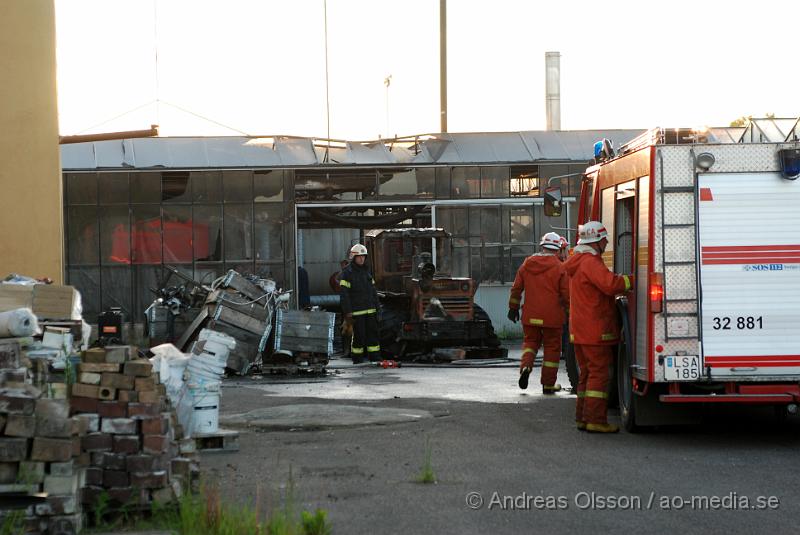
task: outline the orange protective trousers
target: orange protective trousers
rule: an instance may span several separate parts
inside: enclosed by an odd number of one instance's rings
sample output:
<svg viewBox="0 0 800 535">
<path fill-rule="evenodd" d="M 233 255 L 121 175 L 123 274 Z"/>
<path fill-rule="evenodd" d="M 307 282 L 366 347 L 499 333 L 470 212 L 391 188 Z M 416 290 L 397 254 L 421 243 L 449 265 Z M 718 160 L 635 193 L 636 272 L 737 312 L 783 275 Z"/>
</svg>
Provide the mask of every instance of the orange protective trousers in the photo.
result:
<svg viewBox="0 0 800 535">
<path fill-rule="evenodd" d="M 535 357 L 540 347 L 544 344 L 544 353 L 541 374 L 541 384 L 545 386 L 555 386 L 561 354 L 562 327 L 551 328 L 523 325 L 524 338 L 523 343 L 523 351 L 520 368 L 533 368 Z"/>
<path fill-rule="evenodd" d="M 576 359 L 580 369 L 579 382 L 577 390 L 576 413 L 576 421 L 586 423 L 603 424 L 607 423 L 607 413 L 610 366 L 613 361 L 613 346 L 607 345 L 591 345 L 575 344 Z"/>
</svg>

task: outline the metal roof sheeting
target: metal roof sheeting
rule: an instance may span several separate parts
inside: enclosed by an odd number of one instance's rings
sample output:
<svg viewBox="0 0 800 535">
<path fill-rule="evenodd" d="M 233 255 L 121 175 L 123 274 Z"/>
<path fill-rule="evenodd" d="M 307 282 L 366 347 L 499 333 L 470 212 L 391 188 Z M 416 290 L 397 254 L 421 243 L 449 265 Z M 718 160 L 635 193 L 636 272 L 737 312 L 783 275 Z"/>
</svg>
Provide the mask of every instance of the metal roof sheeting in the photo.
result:
<svg viewBox="0 0 800 535">
<path fill-rule="evenodd" d="M 716 127 L 709 129 L 709 132 L 718 143 L 739 143 L 745 130 L 745 127 Z"/>
<path fill-rule="evenodd" d="M 800 119 L 796 118 L 779 118 L 770 117 L 766 118 L 751 118 L 741 137 L 741 142 L 748 143 L 781 142 L 794 141 L 798 140 L 799 135 L 798 126 Z"/>
<path fill-rule="evenodd" d="M 282 136 L 268 137 L 170 137 L 142 138 L 69 144 L 61 146 L 62 170 L 116 169 L 294 167 L 342 165 L 365 165 L 369 166 L 443 164 L 452 165 L 533 162 L 544 160 L 565 161 L 587 161 L 593 158 L 593 142 L 606 137 L 617 147 L 641 134 L 644 130 L 586 130 L 582 131 L 536 131 L 493 133 L 450 133 L 423 135 L 393 140 L 362 142 L 330 142 L 326 140 Z"/>
</svg>

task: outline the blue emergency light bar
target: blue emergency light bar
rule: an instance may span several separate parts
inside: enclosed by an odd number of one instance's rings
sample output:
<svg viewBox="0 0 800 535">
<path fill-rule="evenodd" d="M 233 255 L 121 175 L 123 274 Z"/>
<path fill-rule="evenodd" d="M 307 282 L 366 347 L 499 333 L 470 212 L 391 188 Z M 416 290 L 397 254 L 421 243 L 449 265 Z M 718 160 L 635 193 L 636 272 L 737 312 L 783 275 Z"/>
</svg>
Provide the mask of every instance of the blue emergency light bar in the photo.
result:
<svg viewBox="0 0 800 535">
<path fill-rule="evenodd" d="M 781 163 L 781 169 L 783 178 L 790 180 L 796 180 L 800 175 L 800 149 L 794 148 L 784 149 L 779 151 L 779 155 Z"/>
<path fill-rule="evenodd" d="M 615 153 L 612 142 L 608 138 L 604 138 L 594 143 L 594 156 L 595 162 L 599 162 L 608 160 L 614 157 Z"/>
</svg>

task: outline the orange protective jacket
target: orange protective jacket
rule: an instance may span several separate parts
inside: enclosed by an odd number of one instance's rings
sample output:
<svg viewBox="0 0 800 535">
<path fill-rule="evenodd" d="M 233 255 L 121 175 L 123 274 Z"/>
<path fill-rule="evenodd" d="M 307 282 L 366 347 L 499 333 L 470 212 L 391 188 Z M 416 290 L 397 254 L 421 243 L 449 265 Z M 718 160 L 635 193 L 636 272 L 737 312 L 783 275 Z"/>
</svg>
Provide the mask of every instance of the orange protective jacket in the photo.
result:
<svg viewBox="0 0 800 535">
<path fill-rule="evenodd" d="M 605 265 L 600 255 L 596 254 L 587 246 L 575 248 L 575 253 L 564 263 L 565 271 L 569 275 L 571 303 L 570 320 L 570 338 L 573 343 L 589 345 L 611 345 L 618 343 L 620 328 L 614 297 L 631 289 L 633 285 L 633 276 L 613 274 Z"/>
<path fill-rule="evenodd" d="M 522 325 L 551 328 L 562 327 L 565 320 L 565 314 L 564 309 L 569 307 L 569 287 L 563 264 L 556 255 L 544 254 L 535 254 L 527 258 L 518 270 L 511 291 L 509 302 L 509 308 L 517 310 L 521 304 L 523 291 L 525 294 L 524 303 L 522 307 Z"/>
</svg>

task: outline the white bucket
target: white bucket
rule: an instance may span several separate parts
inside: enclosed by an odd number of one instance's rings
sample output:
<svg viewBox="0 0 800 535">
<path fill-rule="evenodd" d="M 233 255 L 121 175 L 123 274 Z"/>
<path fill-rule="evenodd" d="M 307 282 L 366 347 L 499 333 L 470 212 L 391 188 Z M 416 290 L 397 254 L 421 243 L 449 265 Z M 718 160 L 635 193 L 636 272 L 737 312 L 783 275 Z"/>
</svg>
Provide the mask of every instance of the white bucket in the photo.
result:
<svg viewBox="0 0 800 535">
<path fill-rule="evenodd" d="M 219 416 L 219 403 L 220 395 L 219 391 L 212 391 L 205 389 L 200 389 L 190 388 L 189 392 L 192 397 L 193 412 L 192 423 L 192 427 L 193 433 L 204 433 L 209 434 L 218 432 Z"/>
<path fill-rule="evenodd" d="M 201 363 L 190 362 L 187 368 L 190 378 L 196 378 L 205 380 L 205 382 L 213 381 L 220 382 L 224 372 L 224 368 L 211 366 Z"/>
<path fill-rule="evenodd" d="M 203 329 L 198 337 L 198 341 L 205 341 L 204 350 L 205 350 L 214 355 L 220 355 L 220 358 L 226 358 L 228 352 L 232 351 L 236 346 L 236 340 L 232 337 L 223 333 L 218 332 L 207 329 Z"/>
</svg>

